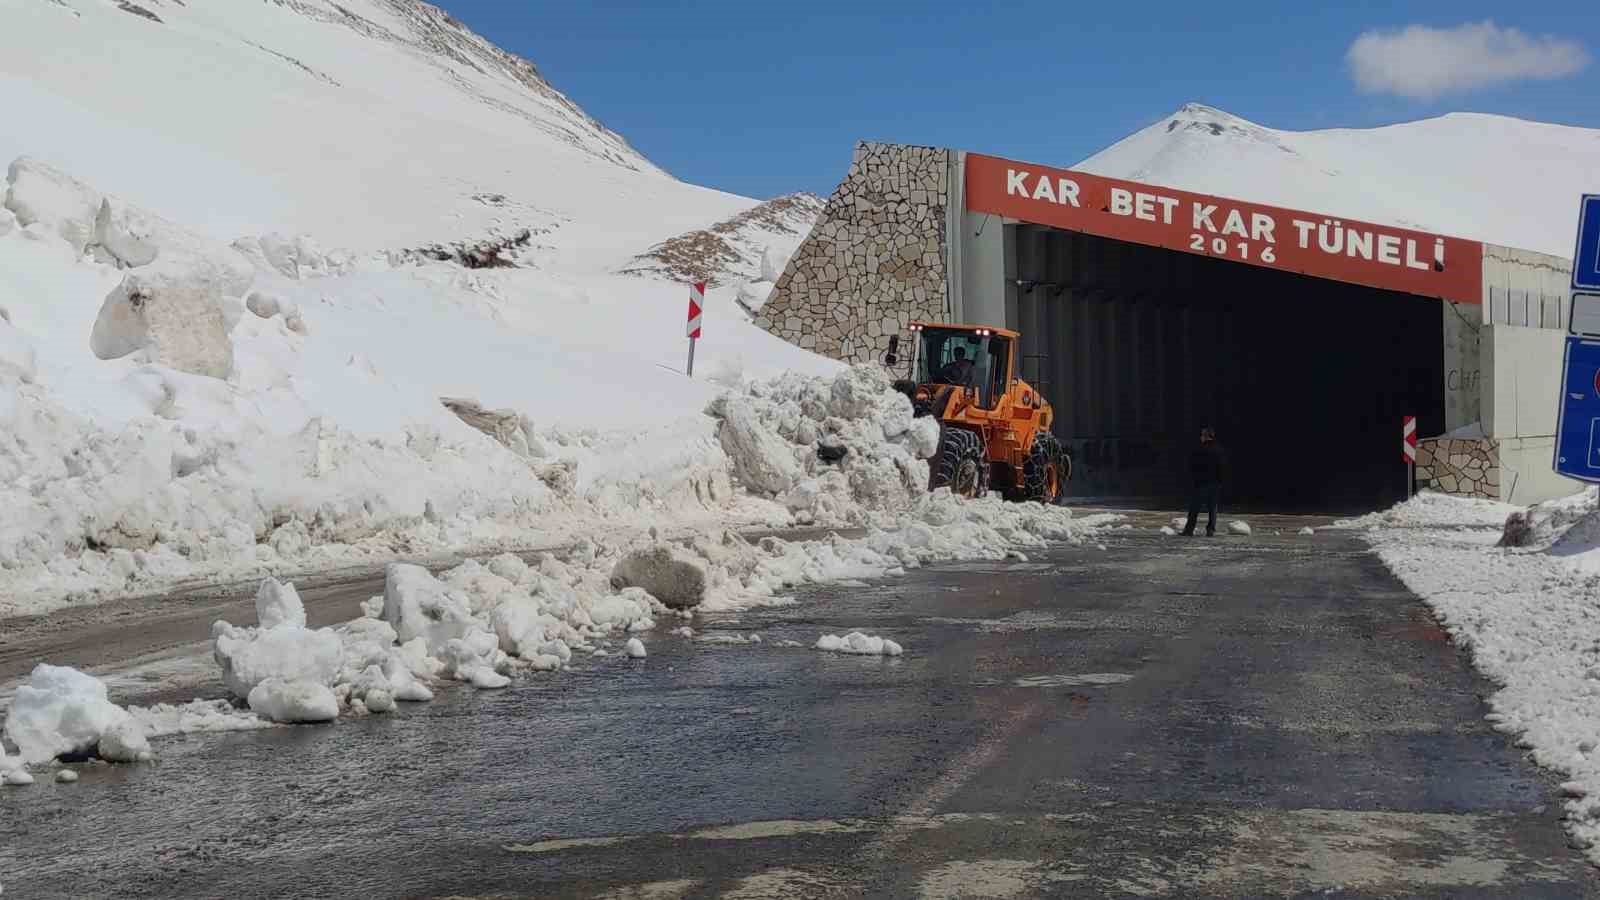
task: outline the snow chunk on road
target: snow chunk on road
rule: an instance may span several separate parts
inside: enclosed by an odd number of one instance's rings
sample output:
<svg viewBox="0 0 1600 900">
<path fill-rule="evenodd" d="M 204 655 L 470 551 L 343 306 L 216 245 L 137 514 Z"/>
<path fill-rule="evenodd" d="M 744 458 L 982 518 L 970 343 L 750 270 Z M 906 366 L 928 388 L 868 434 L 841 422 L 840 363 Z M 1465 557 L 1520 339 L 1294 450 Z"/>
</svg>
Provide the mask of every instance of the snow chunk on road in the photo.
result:
<svg viewBox="0 0 1600 900">
<path fill-rule="evenodd" d="M 323 684 L 301 680 L 290 681 L 274 677 L 261 682 L 250 691 L 248 701 L 251 710 L 272 721 L 283 723 L 320 723 L 335 720 L 339 713 L 339 702 L 333 691 Z"/>
<path fill-rule="evenodd" d="M 110 702 L 106 686 L 96 678 L 71 668 L 41 664 L 33 670 L 28 683 L 18 687 L 5 724 L 4 734 L 19 749 L 23 763 L 38 765 L 64 754 L 95 752 L 109 761 L 132 762 L 149 753 L 149 744 L 143 729 L 124 709 Z"/>
<path fill-rule="evenodd" d="M 625 649 L 629 657 L 636 659 L 642 659 L 647 656 L 647 652 L 643 643 L 638 637 L 628 639 Z"/>
<path fill-rule="evenodd" d="M 79 775 L 76 771 L 69 769 L 62 769 L 57 772 L 55 779 L 58 783 L 67 784 L 75 783 L 79 781 Z"/>
<path fill-rule="evenodd" d="M 338 635 L 327 629 L 314 630 L 290 624 L 283 624 L 269 628 L 238 628 L 222 620 L 213 625 L 213 657 L 222 668 L 224 682 L 232 693 L 240 699 L 249 699 L 255 687 L 267 680 L 302 681 L 331 686 L 344 661 L 344 648 Z"/>
<path fill-rule="evenodd" d="M 1159 532 L 1165 536 L 1177 536 L 1179 532 L 1170 526 L 1162 526 Z"/>
<path fill-rule="evenodd" d="M 455 594 L 421 565 L 394 563 L 386 568 L 383 619 L 394 627 L 402 644 L 421 637 L 430 651 L 438 652 L 451 640 L 463 637 L 476 626 L 461 597 Z"/>
<path fill-rule="evenodd" d="M 1307 526 L 1299 530 L 1298 534 L 1301 536 L 1314 536 L 1316 532 L 1314 528 Z"/>
<path fill-rule="evenodd" d="M 1240 520 L 1236 520 L 1228 523 L 1228 531 L 1232 534 L 1242 536 L 1248 536 L 1252 534 L 1252 528 L 1248 523 Z"/>
<path fill-rule="evenodd" d="M 281 584 L 272 579 L 264 579 L 259 587 L 255 600 L 256 613 L 261 627 L 270 629 L 283 625 L 305 628 L 307 624 L 305 608 L 292 582 Z"/>
<path fill-rule="evenodd" d="M 901 656 L 904 650 L 897 642 L 881 637 L 868 635 L 861 632 L 852 632 L 842 637 L 834 635 L 823 635 L 815 645 L 815 649 L 842 654 L 864 655 Z"/>
</svg>

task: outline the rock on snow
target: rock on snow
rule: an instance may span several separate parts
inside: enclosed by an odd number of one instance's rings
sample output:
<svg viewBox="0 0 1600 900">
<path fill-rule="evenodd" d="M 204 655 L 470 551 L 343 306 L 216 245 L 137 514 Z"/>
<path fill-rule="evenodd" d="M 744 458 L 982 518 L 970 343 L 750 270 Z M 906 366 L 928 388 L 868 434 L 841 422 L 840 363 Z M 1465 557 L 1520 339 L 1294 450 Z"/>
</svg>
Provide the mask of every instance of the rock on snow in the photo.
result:
<svg viewBox="0 0 1600 900">
<path fill-rule="evenodd" d="M 292 583 L 279 583 L 271 579 L 264 579 L 259 587 L 255 600 L 255 605 L 258 621 L 263 628 L 273 628 L 282 625 L 305 628 L 307 621 L 304 605 Z"/>
<path fill-rule="evenodd" d="M 91 348 L 99 359 L 117 359 L 148 347 L 153 361 L 190 373 L 223 379 L 233 373 L 234 351 L 221 301 L 229 292 L 230 275 L 225 264 L 210 256 L 163 258 L 152 265 L 130 271 L 105 299 L 91 333 Z"/>
<path fill-rule="evenodd" d="M 630 587 L 640 588 L 666 606 L 673 609 L 688 609 L 699 605 L 704 599 L 706 588 L 706 573 L 702 566 L 680 553 L 675 553 L 670 545 L 658 542 L 649 546 L 635 549 L 619 560 L 612 572 L 611 585 L 619 590 Z"/>
</svg>

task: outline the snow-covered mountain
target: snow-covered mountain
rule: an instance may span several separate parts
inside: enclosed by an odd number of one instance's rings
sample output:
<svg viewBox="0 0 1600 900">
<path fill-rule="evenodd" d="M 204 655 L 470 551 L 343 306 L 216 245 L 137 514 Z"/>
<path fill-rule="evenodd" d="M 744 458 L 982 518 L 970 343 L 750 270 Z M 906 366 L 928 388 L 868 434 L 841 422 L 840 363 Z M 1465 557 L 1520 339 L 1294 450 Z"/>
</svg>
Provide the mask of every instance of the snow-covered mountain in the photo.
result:
<svg viewBox="0 0 1600 900">
<path fill-rule="evenodd" d="M 197 577 L 311 569 L 394 554 L 519 544 L 641 523 L 665 526 L 688 517 L 724 521 L 743 500 L 725 490 L 728 466 L 705 408 L 740 377 L 838 368 L 751 326 L 730 283 L 709 293 L 694 380 L 684 377 L 686 287 L 672 268 L 622 275 L 641 254 L 676 236 L 721 228 L 746 257 L 764 234 L 788 242 L 810 225 L 770 215 L 777 207 L 675 180 L 553 88 L 532 64 L 500 50 L 434 6 L 406 0 L 0 0 L 0 390 L 0 616 Z M 757 505 L 752 516 L 787 518 L 782 507 Z"/>
<path fill-rule="evenodd" d="M 764 271 L 775 267 L 781 269 L 781 261 L 792 255 L 817 221 L 825 205 L 823 199 L 811 193 L 795 193 L 769 200 L 713 225 L 669 238 L 636 257 L 622 270 L 628 273 L 719 285 L 740 281 L 773 281 L 780 272 Z"/>
<path fill-rule="evenodd" d="M 754 205 L 753 201 L 681 183 L 660 170 L 549 84 L 533 64 L 501 50 L 435 7 L 415 0 L 217 0 L 197 4 L 170 0 L 0 0 L 0 161 L 30 153 L 139 204 L 223 240 L 263 232 L 309 233 L 325 244 L 357 250 L 390 250 L 485 236 L 497 230 L 552 229 L 570 234 L 588 266 L 613 266 L 661 239 L 726 218 Z"/>
<path fill-rule="evenodd" d="M 1378 128 L 1294 132 L 1267 128 L 1214 108 L 1192 103 L 1081 162 L 1076 168 L 1092 173 L 1454 235 L 1563 256 L 1571 256 L 1579 193 L 1600 189 L 1600 130 L 1539 123 L 1495 115 L 1460 113 Z"/>
</svg>

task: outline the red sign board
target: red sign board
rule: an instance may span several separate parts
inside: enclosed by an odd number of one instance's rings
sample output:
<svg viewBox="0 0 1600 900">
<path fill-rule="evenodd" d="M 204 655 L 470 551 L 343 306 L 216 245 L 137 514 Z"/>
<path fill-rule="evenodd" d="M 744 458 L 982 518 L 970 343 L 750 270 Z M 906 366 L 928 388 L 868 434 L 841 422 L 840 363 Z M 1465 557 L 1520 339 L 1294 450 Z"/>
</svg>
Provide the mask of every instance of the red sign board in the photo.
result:
<svg viewBox="0 0 1600 900">
<path fill-rule="evenodd" d="M 1416 420 L 1414 416 L 1404 416 L 1402 429 L 1403 447 L 1403 457 L 1407 463 L 1415 463 L 1417 458 L 1417 432 Z"/>
<path fill-rule="evenodd" d="M 1476 305 L 1482 302 L 1482 243 L 1474 241 L 1235 200 L 972 154 L 967 157 L 965 189 L 967 209 L 1104 237 L 1224 259 L 1330 279 Z"/>
</svg>

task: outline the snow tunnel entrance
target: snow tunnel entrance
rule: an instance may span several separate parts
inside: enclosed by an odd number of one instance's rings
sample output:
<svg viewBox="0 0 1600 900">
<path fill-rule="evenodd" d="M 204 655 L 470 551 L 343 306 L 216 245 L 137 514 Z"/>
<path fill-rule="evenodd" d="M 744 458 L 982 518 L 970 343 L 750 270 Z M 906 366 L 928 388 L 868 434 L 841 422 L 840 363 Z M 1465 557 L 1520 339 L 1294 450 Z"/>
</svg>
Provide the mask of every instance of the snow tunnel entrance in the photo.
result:
<svg viewBox="0 0 1600 900">
<path fill-rule="evenodd" d="M 1214 425 L 1231 461 L 1231 479 L 1223 501 L 1234 510 L 1352 512 L 1382 508 L 1401 498 L 1407 481 L 1401 450 L 1401 417 L 1416 414 L 1421 435 L 1444 431 L 1444 352 L 1441 301 L 1051 228 L 1008 224 L 1015 269 L 1008 265 L 1007 324 L 1022 332 L 1020 371 L 1053 402 L 1057 416 L 1055 432 L 1076 456 L 1071 496 L 1135 498 L 1179 503 L 1187 490 L 1186 460 L 1203 424 Z"/>
</svg>

